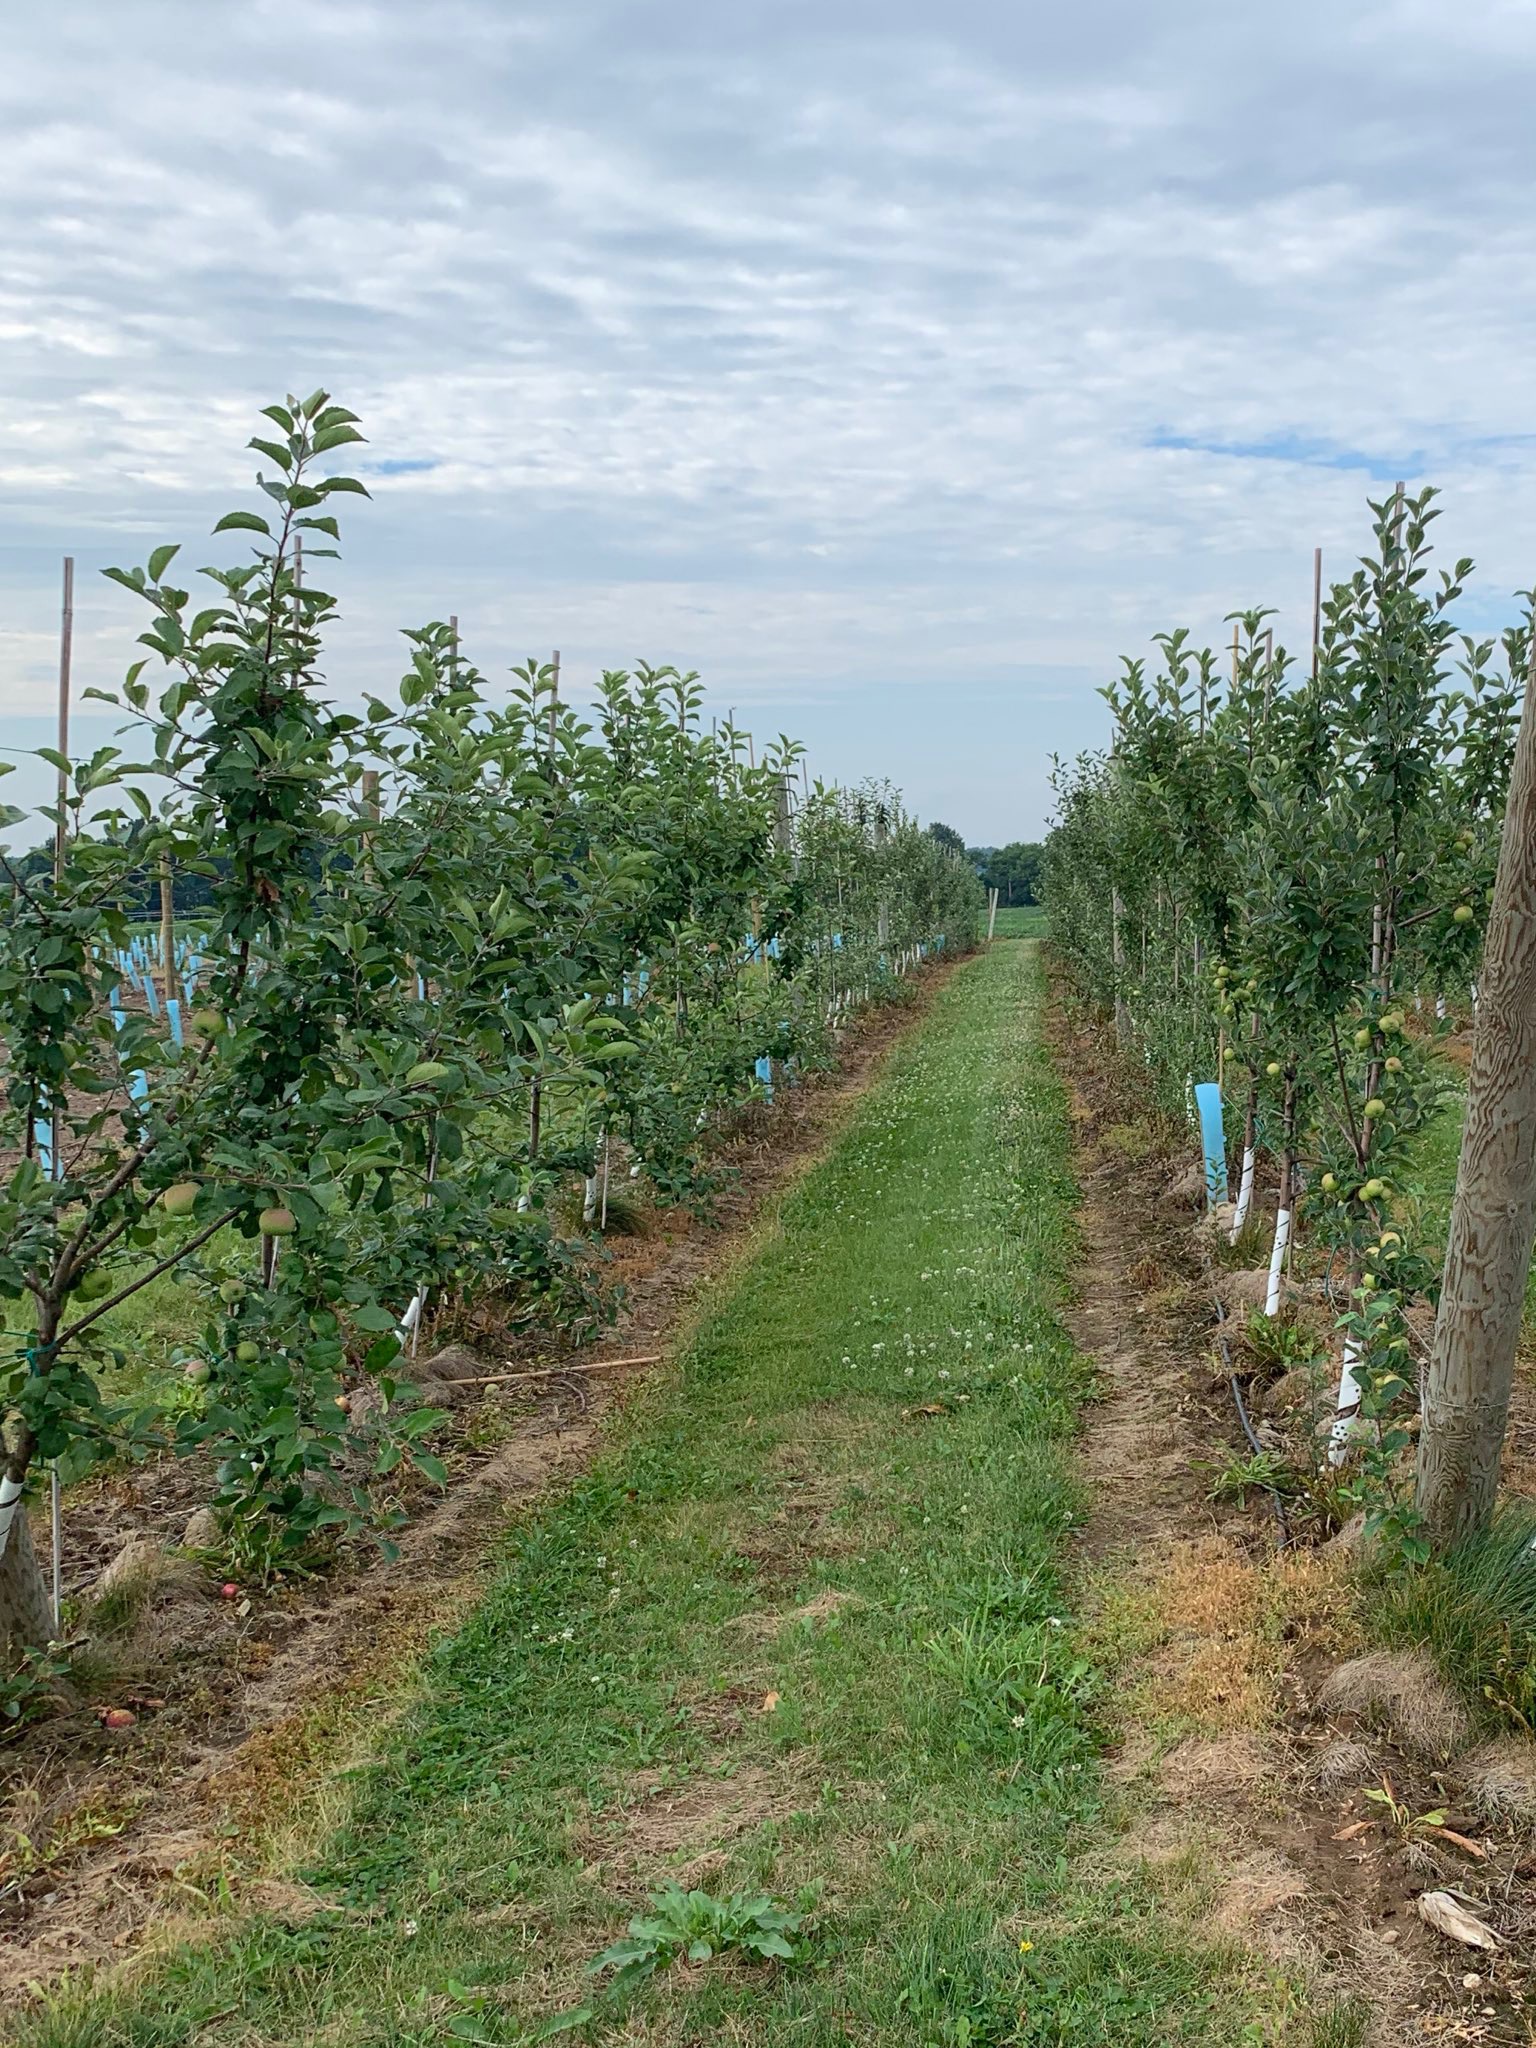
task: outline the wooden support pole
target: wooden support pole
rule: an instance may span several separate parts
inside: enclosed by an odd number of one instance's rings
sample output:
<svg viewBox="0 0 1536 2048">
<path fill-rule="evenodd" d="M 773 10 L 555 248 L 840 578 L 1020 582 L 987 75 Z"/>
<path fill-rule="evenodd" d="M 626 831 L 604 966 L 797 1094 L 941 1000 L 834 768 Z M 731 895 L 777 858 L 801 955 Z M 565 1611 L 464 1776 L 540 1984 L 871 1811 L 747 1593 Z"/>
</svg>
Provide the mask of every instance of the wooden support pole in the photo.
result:
<svg viewBox="0 0 1536 2048">
<path fill-rule="evenodd" d="M 57 814 L 54 845 L 54 878 L 56 888 L 61 885 L 68 843 L 69 740 L 72 679 L 72 652 L 74 617 L 74 558 L 65 556 L 63 562 L 56 747 L 61 763 L 57 770 L 56 798 Z M 50 1104 L 52 1153 L 52 1179 L 63 1180 L 64 1104 L 59 1100 Z"/>
<path fill-rule="evenodd" d="M 68 761 L 74 606 L 74 558 L 66 556 L 63 560 L 61 623 L 58 689 L 57 749 L 62 761 Z M 57 772 L 57 817 L 55 833 L 55 880 L 61 877 L 68 837 L 66 806 L 68 794 L 68 769 L 61 765 Z"/>
<path fill-rule="evenodd" d="M 376 769 L 365 769 L 361 777 L 359 806 L 366 824 L 360 836 L 357 866 L 361 875 L 371 877 L 374 871 L 374 830 L 380 818 L 380 771 Z"/>
<path fill-rule="evenodd" d="M 1311 674 L 1315 682 L 1319 670 L 1321 630 L 1322 576 L 1322 548 L 1314 548 L 1313 576 L 1312 635 L 1312 651 Z"/>
<path fill-rule="evenodd" d="M 649 1365 L 659 1362 L 663 1354 L 647 1354 L 628 1358 L 568 1364 L 554 1367 L 463 1378 L 451 1384 L 462 1386 L 505 1384 Z"/>
<path fill-rule="evenodd" d="M 177 998 L 179 991 L 175 970 L 174 874 L 170 852 L 161 853 L 159 864 L 160 935 L 164 992 L 167 1000 Z"/>
<path fill-rule="evenodd" d="M 789 853 L 792 848 L 792 787 L 790 775 L 785 772 L 780 775 L 777 786 L 774 834 L 775 846 L 780 852 Z"/>
<path fill-rule="evenodd" d="M 74 613 L 74 558 L 66 556 L 63 561 L 57 732 L 57 750 L 62 764 L 68 761 Z M 56 1457 L 50 1463 L 51 1606 L 53 1630 L 58 1631 L 61 1621 L 62 1589 L 62 1486 Z M 68 843 L 67 809 L 68 767 L 61 765 L 57 772 L 57 814 L 54 851 L 54 876 L 56 889 L 61 884 Z M 51 1104 L 52 1179 L 63 1180 L 65 1122 L 63 1102 Z"/>
</svg>

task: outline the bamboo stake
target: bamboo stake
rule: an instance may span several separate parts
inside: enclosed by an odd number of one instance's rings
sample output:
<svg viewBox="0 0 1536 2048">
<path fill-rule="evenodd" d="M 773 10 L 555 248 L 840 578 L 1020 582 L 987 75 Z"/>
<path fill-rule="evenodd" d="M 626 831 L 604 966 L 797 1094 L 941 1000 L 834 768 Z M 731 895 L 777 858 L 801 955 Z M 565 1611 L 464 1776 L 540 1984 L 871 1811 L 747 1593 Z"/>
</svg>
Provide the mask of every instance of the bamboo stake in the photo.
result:
<svg viewBox="0 0 1536 2048">
<path fill-rule="evenodd" d="M 487 1385 L 564 1376 L 570 1374 L 584 1374 L 626 1367 L 638 1367 L 659 1362 L 663 1355 L 658 1353 L 613 1360 L 571 1364 L 540 1369 L 468 1377 L 450 1382 L 457 1386 Z"/>
<path fill-rule="evenodd" d="M 74 604 L 74 557 L 63 558 L 63 576 L 58 699 L 57 749 L 62 761 L 68 758 Z M 61 878 L 68 832 L 65 806 L 68 792 L 68 769 L 62 766 L 57 770 L 57 796 L 58 814 L 55 833 L 55 880 Z"/>
<path fill-rule="evenodd" d="M 1312 679 L 1316 681 L 1319 668 L 1321 629 L 1322 559 L 1322 548 L 1317 546 L 1314 550 L 1313 579 L 1312 635 Z"/>
<path fill-rule="evenodd" d="M 364 769 L 361 780 L 361 807 L 365 817 L 376 825 L 380 818 L 380 772 L 376 769 Z M 373 844 L 372 832 L 365 832 L 362 838 L 362 846 L 365 860 L 371 860 Z"/>
<path fill-rule="evenodd" d="M 54 848 L 54 887 L 61 885 L 68 841 L 68 762 L 74 609 L 74 557 L 64 557 L 63 566 L 57 730 L 57 749 L 61 764 L 57 771 L 56 799 L 57 813 Z M 50 1103 L 52 1158 L 51 1179 L 63 1179 L 64 1112 L 62 1102 Z"/>
<path fill-rule="evenodd" d="M 62 764 L 68 761 L 74 610 L 74 558 L 66 556 L 63 561 L 57 736 L 57 750 Z M 51 1595 L 54 1629 L 58 1630 L 61 1620 L 62 1580 L 62 1492 L 58 1462 L 56 1458 L 50 1462 Z M 57 813 L 54 853 L 54 875 L 56 889 L 62 882 L 68 839 L 67 809 L 68 769 L 63 764 L 57 770 Z M 52 1156 L 51 1179 L 63 1179 L 64 1109 L 60 1101 L 51 1105 Z"/>
<path fill-rule="evenodd" d="M 161 854 L 159 865 L 160 927 L 162 962 L 166 998 L 172 998 L 179 992 L 174 969 L 175 953 L 174 879 L 171 858 L 168 851 Z"/>
</svg>

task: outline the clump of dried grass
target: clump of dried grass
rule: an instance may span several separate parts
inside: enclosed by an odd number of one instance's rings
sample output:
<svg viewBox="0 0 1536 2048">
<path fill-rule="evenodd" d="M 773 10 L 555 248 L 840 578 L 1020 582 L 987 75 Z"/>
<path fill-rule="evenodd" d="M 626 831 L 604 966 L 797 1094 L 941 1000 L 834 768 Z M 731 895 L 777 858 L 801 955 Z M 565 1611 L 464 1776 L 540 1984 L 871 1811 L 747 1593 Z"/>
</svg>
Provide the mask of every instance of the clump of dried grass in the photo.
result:
<svg viewBox="0 0 1536 2048">
<path fill-rule="evenodd" d="M 1510 1823 L 1521 1829 L 1536 1829 L 1536 1745 L 1526 1739 L 1507 1737 L 1490 1742 L 1460 1763 L 1468 1800 L 1482 1819 L 1494 1823 Z"/>
<path fill-rule="evenodd" d="M 1464 1705 L 1442 1677 L 1427 1651 L 1371 1651 L 1335 1668 L 1319 1690 L 1316 1704 L 1326 1714 L 1355 1714 L 1368 1725 L 1389 1728 L 1403 1750 L 1431 1761 L 1442 1761 L 1469 1738 L 1471 1721 Z"/>
</svg>

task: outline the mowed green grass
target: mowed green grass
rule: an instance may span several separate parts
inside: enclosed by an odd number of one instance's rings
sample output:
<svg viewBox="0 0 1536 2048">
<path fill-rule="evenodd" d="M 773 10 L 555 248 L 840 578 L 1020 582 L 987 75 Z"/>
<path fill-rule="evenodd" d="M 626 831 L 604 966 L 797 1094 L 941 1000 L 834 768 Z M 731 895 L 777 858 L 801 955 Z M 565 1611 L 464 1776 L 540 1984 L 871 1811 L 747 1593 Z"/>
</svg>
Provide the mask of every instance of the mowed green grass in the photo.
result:
<svg viewBox="0 0 1536 2048">
<path fill-rule="evenodd" d="M 1000 906 L 996 915 L 995 936 L 999 938 L 1043 938 L 1047 932 L 1048 920 L 1046 911 L 1040 906 Z"/>
<path fill-rule="evenodd" d="M 1057 1318 L 1073 1240 L 1066 1104 L 1034 1031 L 1040 985 L 1033 947 L 1007 943 L 963 965 L 891 1061 L 835 1150 L 799 1187 L 718 1296 L 674 1371 L 637 1398 L 590 1476 L 512 1533 L 479 1613 L 420 1673 L 416 1697 L 355 1781 L 349 1818 L 305 1875 L 331 1907 L 312 1918 L 227 1919 L 118 1989 L 76 1987 L 19 2028 L 30 2047 L 419 2048 L 441 2043 L 865 2044 L 1105 2044 L 1270 2041 L 1258 2011 L 1280 1995 L 1236 1953 L 1196 1947 L 1144 1868 L 1115 1858 L 1101 1814 L 1095 1712 L 1109 1682 L 1078 1650 L 1061 1564 L 1083 1507 L 1069 1474 L 1068 1447 L 1089 1381 Z M 669 1875 L 722 1896 L 761 1889 L 808 1912 L 801 1957 L 777 1966 L 718 1959 L 665 1970 L 624 2000 L 586 1967 Z"/>
</svg>

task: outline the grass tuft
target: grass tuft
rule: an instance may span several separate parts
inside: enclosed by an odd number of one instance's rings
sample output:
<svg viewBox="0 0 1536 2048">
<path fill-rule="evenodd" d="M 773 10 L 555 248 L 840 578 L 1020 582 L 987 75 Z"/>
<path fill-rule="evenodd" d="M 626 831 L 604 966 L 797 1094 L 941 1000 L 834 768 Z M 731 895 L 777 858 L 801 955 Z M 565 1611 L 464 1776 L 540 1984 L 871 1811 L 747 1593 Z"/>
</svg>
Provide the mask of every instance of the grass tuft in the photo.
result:
<svg viewBox="0 0 1536 2048">
<path fill-rule="evenodd" d="M 1536 1733 L 1536 1505 L 1513 1502 L 1499 1513 L 1487 1531 L 1460 1544 L 1443 1559 L 1414 1570 L 1385 1575 L 1370 1590 L 1374 1626 L 1386 1641 L 1408 1647 L 1427 1647 L 1445 1674 L 1484 1718 L 1502 1726 Z"/>
<path fill-rule="evenodd" d="M 1309 2016 L 1305 2038 L 1306 2048 L 1363 2048 L 1367 2039 L 1371 2009 L 1362 2001 L 1352 1998 L 1342 1998 Z"/>
</svg>

